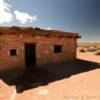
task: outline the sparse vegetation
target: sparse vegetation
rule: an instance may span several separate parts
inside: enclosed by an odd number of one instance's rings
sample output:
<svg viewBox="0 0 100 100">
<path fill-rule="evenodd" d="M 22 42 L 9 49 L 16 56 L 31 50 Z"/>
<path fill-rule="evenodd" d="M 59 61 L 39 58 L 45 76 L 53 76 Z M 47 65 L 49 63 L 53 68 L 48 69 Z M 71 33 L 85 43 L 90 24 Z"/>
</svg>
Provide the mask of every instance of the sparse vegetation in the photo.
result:
<svg viewBox="0 0 100 100">
<path fill-rule="evenodd" d="M 81 47 L 80 52 L 84 52 L 85 54 L 86 51 L 83 47 L 82 49 Z"/>
<path fill-rule="evenodd" d="M 80 47 L 79 52 L 92 52 L 96 55 L 100 55 L 100 43 L 79 43 L 78 45 L 79 49 Z"/>
<path fill-rule="evenodd" d="M 100 55 L 100 50 L 99 50 L 95 52 L 95 55 Z"/>
<path fill-rule="evenodd" d="M 98 49 L 94 47 L 90 47 L 86 49 L 88 50 L 86 51 L 93 52 L 94 52 Z"/>
</svg>

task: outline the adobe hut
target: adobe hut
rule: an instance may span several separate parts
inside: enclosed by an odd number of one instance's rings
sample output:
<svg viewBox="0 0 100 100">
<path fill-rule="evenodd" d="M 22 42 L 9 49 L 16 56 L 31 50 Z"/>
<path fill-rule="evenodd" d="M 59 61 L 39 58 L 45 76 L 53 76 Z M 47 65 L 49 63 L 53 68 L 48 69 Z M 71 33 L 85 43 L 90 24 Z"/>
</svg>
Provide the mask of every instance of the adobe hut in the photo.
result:
<svg viewBox="0 0 100 100">
<path fill-rule="evenodd" d="M 26 27 L 18 27 L 15 26 L 11 27 L 0 27 L 0 70 L 5 69 L 19 68 L 24 67 L 31 67 L 37 65 L 42 65 L 51 63 L 55 63 L 64 61 L 75 60 L 76 58 L 76 54 L 77 38 L 79 37 L 78 33 L 64 32 L 53 30 L 46 30 L 38 28 Z"/>
</svg>

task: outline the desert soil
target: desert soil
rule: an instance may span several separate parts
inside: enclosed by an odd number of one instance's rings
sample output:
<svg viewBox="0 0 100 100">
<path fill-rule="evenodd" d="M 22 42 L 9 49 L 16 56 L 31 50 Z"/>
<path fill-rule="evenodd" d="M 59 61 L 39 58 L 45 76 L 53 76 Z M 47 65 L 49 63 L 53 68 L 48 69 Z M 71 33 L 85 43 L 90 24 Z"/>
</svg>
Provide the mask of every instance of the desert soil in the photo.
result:
<svg viewBox="0 0 100 100">
<path fill-rule="evenodd" d="M 0 100 L 100 100 L 100 69 L 98 68 L 96 68 L 88 71 L 82 72 L 75 74 L 74 74 L 69 77 L 62 78 L 52 82 L 49 82 L 49 84 L 41 86 L 39 86 L 35 88 L 26 89 L 26 90 L 20 93 L 17 93 L 16 90 L 16 86 L 14 85 L 8 85 L 1 77 L 0 82 Z M 90 63 L 89 62 L 88 67 L 91 62 L 92 65 L 92 62 L 96 64 L 97 67 L 99 67 L 100 65 L 100 56 L 96 56 L 92 53 L 86 52 L 88 53 L 78 53 L 80 52 L 76 53 L 79 55 L 76 57 L 85 61 L 89 61 Z M 74 67 L 79 66 L 76 63 Z"/>
</svg>

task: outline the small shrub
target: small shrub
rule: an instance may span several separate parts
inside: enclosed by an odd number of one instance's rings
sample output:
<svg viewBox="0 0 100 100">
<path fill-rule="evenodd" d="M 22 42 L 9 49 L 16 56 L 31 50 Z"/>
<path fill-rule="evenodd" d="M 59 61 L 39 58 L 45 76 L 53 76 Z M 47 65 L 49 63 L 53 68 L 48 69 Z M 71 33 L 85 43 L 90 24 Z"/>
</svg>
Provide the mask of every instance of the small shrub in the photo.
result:
<svg viewBox="0 0 100 100">
<path fill-rule="evenodd" d="M 84 52 L 85 54 L 86 51 L 83 47 L 82 49 L 81 47 L 80 52 Z"/>
<path fill-rule="evenodd" d="M 95 55 L 100 55 L 100 50 L 98 51 L 97 52 L 96 50 Z"/>
<path fill-rule="evenodd" d="M 87 48 L 87 51 L 91 52 L 95 52 L 97 49 L 93 47 L 89 47 L 91 48 Z"/>
<path fill-rule="evenodd" d="M 97 47 L 97 50 L 100 50 L 100 47 Z"/>
</svg>

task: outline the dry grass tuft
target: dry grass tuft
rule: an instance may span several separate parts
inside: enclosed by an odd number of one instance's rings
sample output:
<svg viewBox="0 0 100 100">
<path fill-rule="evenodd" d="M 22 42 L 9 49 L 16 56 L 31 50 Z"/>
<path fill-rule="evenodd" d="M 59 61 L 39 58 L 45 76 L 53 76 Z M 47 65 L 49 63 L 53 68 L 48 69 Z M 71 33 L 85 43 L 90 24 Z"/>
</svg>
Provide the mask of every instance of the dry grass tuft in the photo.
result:
<svg viewBox="0 0 100 100">
<path fill-rule="evenodd" d="M 95 55 L 100 55 L 100 50 L 99 50 L 95 52 Z"/>
<path fill-rule="evenodd" d="M 94 47 L 90 47 L 86 49 L 88 50 L 86 51 L 93 52 L 94 52 L 98 49 Z"/>
<path fill-rule="evenodd" d="M 85 48 L 82 48 L 78 51 L 85 53 L 86 52 Z"/>
</svg>

